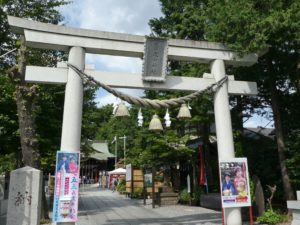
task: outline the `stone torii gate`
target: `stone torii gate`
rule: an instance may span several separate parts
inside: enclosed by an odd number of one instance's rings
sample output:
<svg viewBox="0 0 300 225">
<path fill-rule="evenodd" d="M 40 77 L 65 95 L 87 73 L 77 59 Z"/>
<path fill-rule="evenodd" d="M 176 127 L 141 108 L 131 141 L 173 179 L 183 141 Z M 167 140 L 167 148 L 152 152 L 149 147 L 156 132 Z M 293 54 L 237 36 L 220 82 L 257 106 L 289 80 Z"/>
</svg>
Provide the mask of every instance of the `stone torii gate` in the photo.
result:
<svg viewBox="0 0 300 225">
<path fill-rule="evenodd" d="M 193 91 L 202 90 L 226 76 L 225 65 L 242 66 L 250 66 L 257 62 L 258 54 L 250 54 L 240 58 L 237 53 L 225 47 L 219 43 L 186 40 L 168 39 L 168 60 L 189 61 L 210 64 L 211 68 L 210 74 L 204 74 L 203 78 L 199 78 L 172 76 L 165 76 L 165 82 L 160 82 L 150 83 L 143 80 L 141 74 L 124 74 L 90 70 L 85 67 L 85 54 L 88 53 L 143 58 L 145 38 L 144 36 L 80 29 L 42 23 L 10 16 L 7 19 L 14 32 L 25 35 L 26 46 L 37 48 L 61 50 L 69 53 L 68 62 L 91 75 L 95 79 L 111 87 L 144 89 L 159 90 L 170 90 Z M 54 68 L 46 67 L 26 66 L 26 81 L 40 83 L 66 84 L 63 120 L 61 143 L 61 150 L 65 150 L 77 152 L 80 151 L 80 146 L 82 111 L 83 86 L 81 77 L 72 69 L 65 67 Z M 214 106 L 218 151 L 219 159 L 226 159 L 235 158 L 230 111 L 228 98 L 228 94 L 237 95 L 257 95 L 257 90 L 256 83 L 252 82 L 235 81 L 233 77 L 229 76 L 228 82 L 223 84 L 214 95 Z M 242 223 L 240 208 L 225 208 L 225 220 L 227 225 L 241 225 Z"/>
</svg>

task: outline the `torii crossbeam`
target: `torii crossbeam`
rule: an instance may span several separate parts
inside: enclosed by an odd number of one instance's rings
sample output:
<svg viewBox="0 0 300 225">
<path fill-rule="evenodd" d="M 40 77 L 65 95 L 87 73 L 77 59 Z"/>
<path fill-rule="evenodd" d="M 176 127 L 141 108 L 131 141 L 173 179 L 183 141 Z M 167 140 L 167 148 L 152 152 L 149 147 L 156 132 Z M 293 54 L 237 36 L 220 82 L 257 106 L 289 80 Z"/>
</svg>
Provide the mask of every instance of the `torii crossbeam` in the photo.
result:
<svg viewBox="0 0 300 225">
<path fill-rule="evenodd" d="M 9 16 L 8 21 L 14 32 L 25 35 L 26 46 L 37 48 L 60 50 L 69 52 L 69 57 L 68 62 L 81 70 L 85 70 L 85 53 L 101 54 L 142 58 L 144 54 L 144 47 L 145 37 L 136 35 L 97 31 L 47 24 Z M 203 89 L 215 82 L 220 80 L 226 76 L 225 69 L 225 65 L 242 66 L 250 66 L 257 62 L 258 58 L 258 54 L 251 54 L 241 57 L 235 52 L 218 43 L 186 40 L 168 39 L 168 60 L 189 61 L 210 64 L 211 68 L 210 74 L 204 74 L 202 78 L 197 78 L 173 76 L 167 76 L 165 82 L 161 83 L 148 83 L 142 80 L 141 74 L 124 74 L 103 72 L 91 70 L 86 70 L 87 73 L 103 83 L 112 87 L 134 88 L 160 90 L 175 90 L 194 91 Z M 60 84 L 66 84 L 62 134 L 61 145 L 61 150 L 76 151 L 80 151 L 81 122 L 82 118 L 82 101 L 83 93 L 82 80 L 72 69 L 64 67 L 55 68 L 37 67 L 27 66 L 26 71 L 26 80 L 29 82 Z M 227 86 L 227 82 L 215 93 L 214 100 L 214 107 L 219 159 L 225 159 L 234 158 L 234 148 L 228 94 L 243 95 L 257 95 L 257 90 L 256 83 L 252 82 L 235 81 L 231 76 Z M 226 224 L 231 225 L 242 225 L 240 208 L 225 208 Z"/>
</svg>

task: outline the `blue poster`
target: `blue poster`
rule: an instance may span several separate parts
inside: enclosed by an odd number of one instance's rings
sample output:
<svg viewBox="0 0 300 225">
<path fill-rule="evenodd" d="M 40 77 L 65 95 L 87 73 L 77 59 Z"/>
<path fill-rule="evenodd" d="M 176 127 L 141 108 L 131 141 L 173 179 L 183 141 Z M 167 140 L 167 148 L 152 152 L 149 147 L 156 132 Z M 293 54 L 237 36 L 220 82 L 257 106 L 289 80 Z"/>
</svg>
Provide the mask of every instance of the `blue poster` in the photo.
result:
<svg viewBox="0 0 300 225">
<path fill-rule="evenodd" d="M 58 151 L 56 159 L 55 182 L 54 193 L 53 216 L 53 222 L 73 222 L 77 221 L 78 201 L 79 178 L 80 160 L 80 152 L 72 152 Z"/>
</svg>

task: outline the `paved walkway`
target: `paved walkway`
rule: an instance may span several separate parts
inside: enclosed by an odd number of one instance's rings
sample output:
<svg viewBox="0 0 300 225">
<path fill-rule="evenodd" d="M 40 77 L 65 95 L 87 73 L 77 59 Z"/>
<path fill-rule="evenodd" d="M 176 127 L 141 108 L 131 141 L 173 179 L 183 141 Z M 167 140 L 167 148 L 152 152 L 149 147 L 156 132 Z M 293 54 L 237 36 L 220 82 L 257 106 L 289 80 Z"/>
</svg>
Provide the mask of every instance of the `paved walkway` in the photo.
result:
<svg viewBox="0 0 300 225">
<path fill-rule="evenodd" d="M 147 200 L 147 204 L 143 206 L 143 200 L 131 199 L 119 194 L 116 192 L 112 193 L 111 191 L 90 186 L 90 187 L 81 188 L 80 191 L 78 220 L 77 225 L 180 225 L 178 224 L 187 225 L 210 225 L 221 224 L 221 216 L 220 212 L 199 207 L 194 207 L 178 205 L 172 206 L 167 206 L 152 208 L 151 200 Z M 6 215 L 0 215 L 0 225 L 6 225 Z"/>
<path fill-rule="evenodd" d="M 99 189 L 90 187 L 90 188 L 81 189 L 79 203 L 79 218 L 78 225 L 147 225 L 145 224 L 154 225 L 170 224 L 174 225 L 178 224 L 191 225 L 197 225 L 204 224 L 208 225 L 213 224 L 221 224 L 221 214 L 219 212 L 198 207 L 183 206 L 179 205 L 158 207 L 153 209 L 150 200 L 144 207 L 142 200 L 130 199 L 115 192 L 113 193 L 108 190 L 99 190 Z"/>
</svg>

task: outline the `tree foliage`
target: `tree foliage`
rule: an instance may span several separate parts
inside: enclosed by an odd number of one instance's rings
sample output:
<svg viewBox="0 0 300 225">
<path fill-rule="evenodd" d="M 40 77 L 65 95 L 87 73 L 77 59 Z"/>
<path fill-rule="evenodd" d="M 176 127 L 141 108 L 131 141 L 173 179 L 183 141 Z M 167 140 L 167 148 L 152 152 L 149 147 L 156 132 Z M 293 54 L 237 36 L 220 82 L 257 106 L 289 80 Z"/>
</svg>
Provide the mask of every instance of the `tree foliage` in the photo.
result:
<svg viewBox="0 0 300 225">
<path fill-rule="evenodd" d="M 1 108 L 1 121 L 3 117 L 3 123 L 8 123 L 9 117 L 11 117 L 15 120 L 10 120 L 10 125 L 15 124 L 14 128 L 10 128 L 11 132 L 6 131 L 0 134 L 2 139 L 2 134 L 7 134 L 3 138 L 3 149 L 2 153 L 14 151 L 18 157 L 22 156 L 18 152 L 20 149 L 20 139 L 18 127 L 18 123 L 16 102 L 28 102 L 25 96 L 32 97 L 31 106 L 25 107 L 25 111 L 30 111 L 28 107 L 32 107 L 30 117 L 33 122 L 33 127 L 36 132 L 32 138 L 36 138 L 37 142 L 37 147 L 41 160 L 40 165 L 45 172 L 52 172 L 55 162 L 55 152 L 59 150 L 61 134 L 61 129 L 64 100 L 64 91 L 65 87 L 61 85 L 31 85 L 24 83 L 24 75 L 14 77 L 13 79 L 9 79 L 6 75 L 6 70 L 15 66 L 17 62 L 15 56 L 17 55 L 13 52 L 1 58 L 1 79 L 6 82 L 0 89 L 4 94 L 9 91 L 10 95 L 6 94 L 7 98 L 2 100 L 9 107 Z M 19 1 L 7 0 L 1 2 L 0 15 L 3 19 L 0 24 L 3 29 L 1 39 L 1 54 L 15 47 L 19 48 L 21 43 L 18 35 L 15 35 L 10 32 L 6 17 L 8 14 L 20 17 L 33 19 L 41 22 L 57 24 L 62 21 L 63 18 L 58 11 L 58 7 L 68 3 L 68 1 L 48 0 L 50 1 Z M 97 128 L 97 122 L 96 104 L 94 101 L 96 89 L 92 87 L 87 87 L 84 89 L 83 122 L 82 134 L 83 140 L 92 139 L 96 135 L 91 130 Z M 24 57 L 27 65 L 50 66 L 55 66 L 57 61 L 66 60 L 66 57 L 63 52 L 48 50 L 42 50 L 27 48 Z M 14 96 L 20 88 L 24 90 L 21 95 L 22 101 Z M 11 139 L 15 137 L 13 141 L 9 143 L 8 134 Z M 8 124 L 5 124 L 5 129 L 9 129 Z M 10 143 L 12 147 L 8 146 Z"/>
<path fill-rule="evenodd" d="M 105 140 L 109 143 L 109 147 L 114 155 L 116 146 L 117 148 L 117 155 L 119 159 L 124 157 L 124 141 L 118 138 L 121 137 L 126 136 L 126 164 L 130 163 L 143 168 L 155 167 L 159 168 L 163 166 L 167 166 L 174 165 L 180 159 L 189 159 L 193 152 L 193 150 L 185 146 L 188 139 L 187 137 L 179 137 L 175 129 L 166 129 L 162 133 L 157 133 L 148 130 L 149 123 L 154 112 L 152 109 L 143 109 L 143 115 L 145 123 L 142 127 L 138 127 L 136 116 L 139 108 L 133 106 L 129 111 L 131 116 L 128 118 L 117 118 L 112 115 L 112 105 L 108 105 L 99 109 L 103 119 L 97 132 L 96 138 L 99 140 Z M 115 142 L 111 143 L 116 136 L 118 139 L 116 144 Z"/>
<path fill-rule="evenodd" d="M 25 83 L 25 66 L 29 64 L 34 65 L 45 65 L 52 66 L 56 64 L 57 60 L 61 59 L 63 55 L 57 51 L 41 50 L 29 49 L 25 47 L 23 37 L 10 33 L 9 27 L 7 21 L 7 15 L 10 15 L 33 19 L 38 21 L 57 24 L 63 18 L 57 10 L 57 7 L 66 3 L 66 1 L 59 1 L 55 0 L 45 1 L 21 1 L 7 0 L 5 1 L 1 1 L 0 14 L 2 19 L 1 24 L 3 35 L 0 40 L 0 44 L 1 52 L 5 53 L 15 48 L 19 49 L 16 54 L 9 54 L 2 58 L 1 59 L 1 76 L 8 74 L 14 87 L 14 99 L 17 106 L 16 109 L 18 117 L 19 130 L 22 153 L 22 164 L 23 164 L 35 167 L 40 167 L 40 154 L 39 137 L 37 133 L 37 127 L 35 121 L 37 114 L 37 98 L 40 93 L 41 89 L 47 90 L 46 86 L 42 87 L 35 85 L 30 85 Z M 40 95 L 43 97 L 46 95 Z"/>
<path fill-rule="evenodd" d="M 253 52 L 264 53 L 257 64 L 249 68 L 227 68 L 227 73 L 235 75 L 236 79 L 257 81 L 260 92 L 258 98 L 248 97 L 240 97 L 231 99 L 234 125 L 242 124 L 242 114 L 246 111 L 252 114 L 256 112 L 273 119 L 275 123 L 277 146 L 285 197 L 289 199 L 294 198 L 286 165 L 286 156 L 291 157 L 288 164 L 293 176 L 299 176 L 295 169 L 299 161 L 298 153 L 293 155 L 287 155 L 287 151 L 296 153 L 299 148 L 296 139 L 299 135 L 299 116 L 300 108 L 297 100 L 299 96 L 299 70 L 297 66 L 299 62 L 299 49 L 300 5 L 299 1 L 280 1 L 270 0 L 266 1 L 250 0 L 242 1 L 236 0 L 232 1 L 206 0 L 197 1 L 189 0 L 178 1 L 160 0 L 164 16 L 149 21 L 154 35 L 175 38 L 214 41 L 223 43 L 228 47 L 237 51 L 241 55 Z M 178 73 L 188 73 L 180 67 L 170 68 Z M 184 66 L 189 65 L 191 71 L 195 65 L 188 63 L 176 63 Z M 272 108 L 271 115 L 266 108 Z"/>
</svg>

